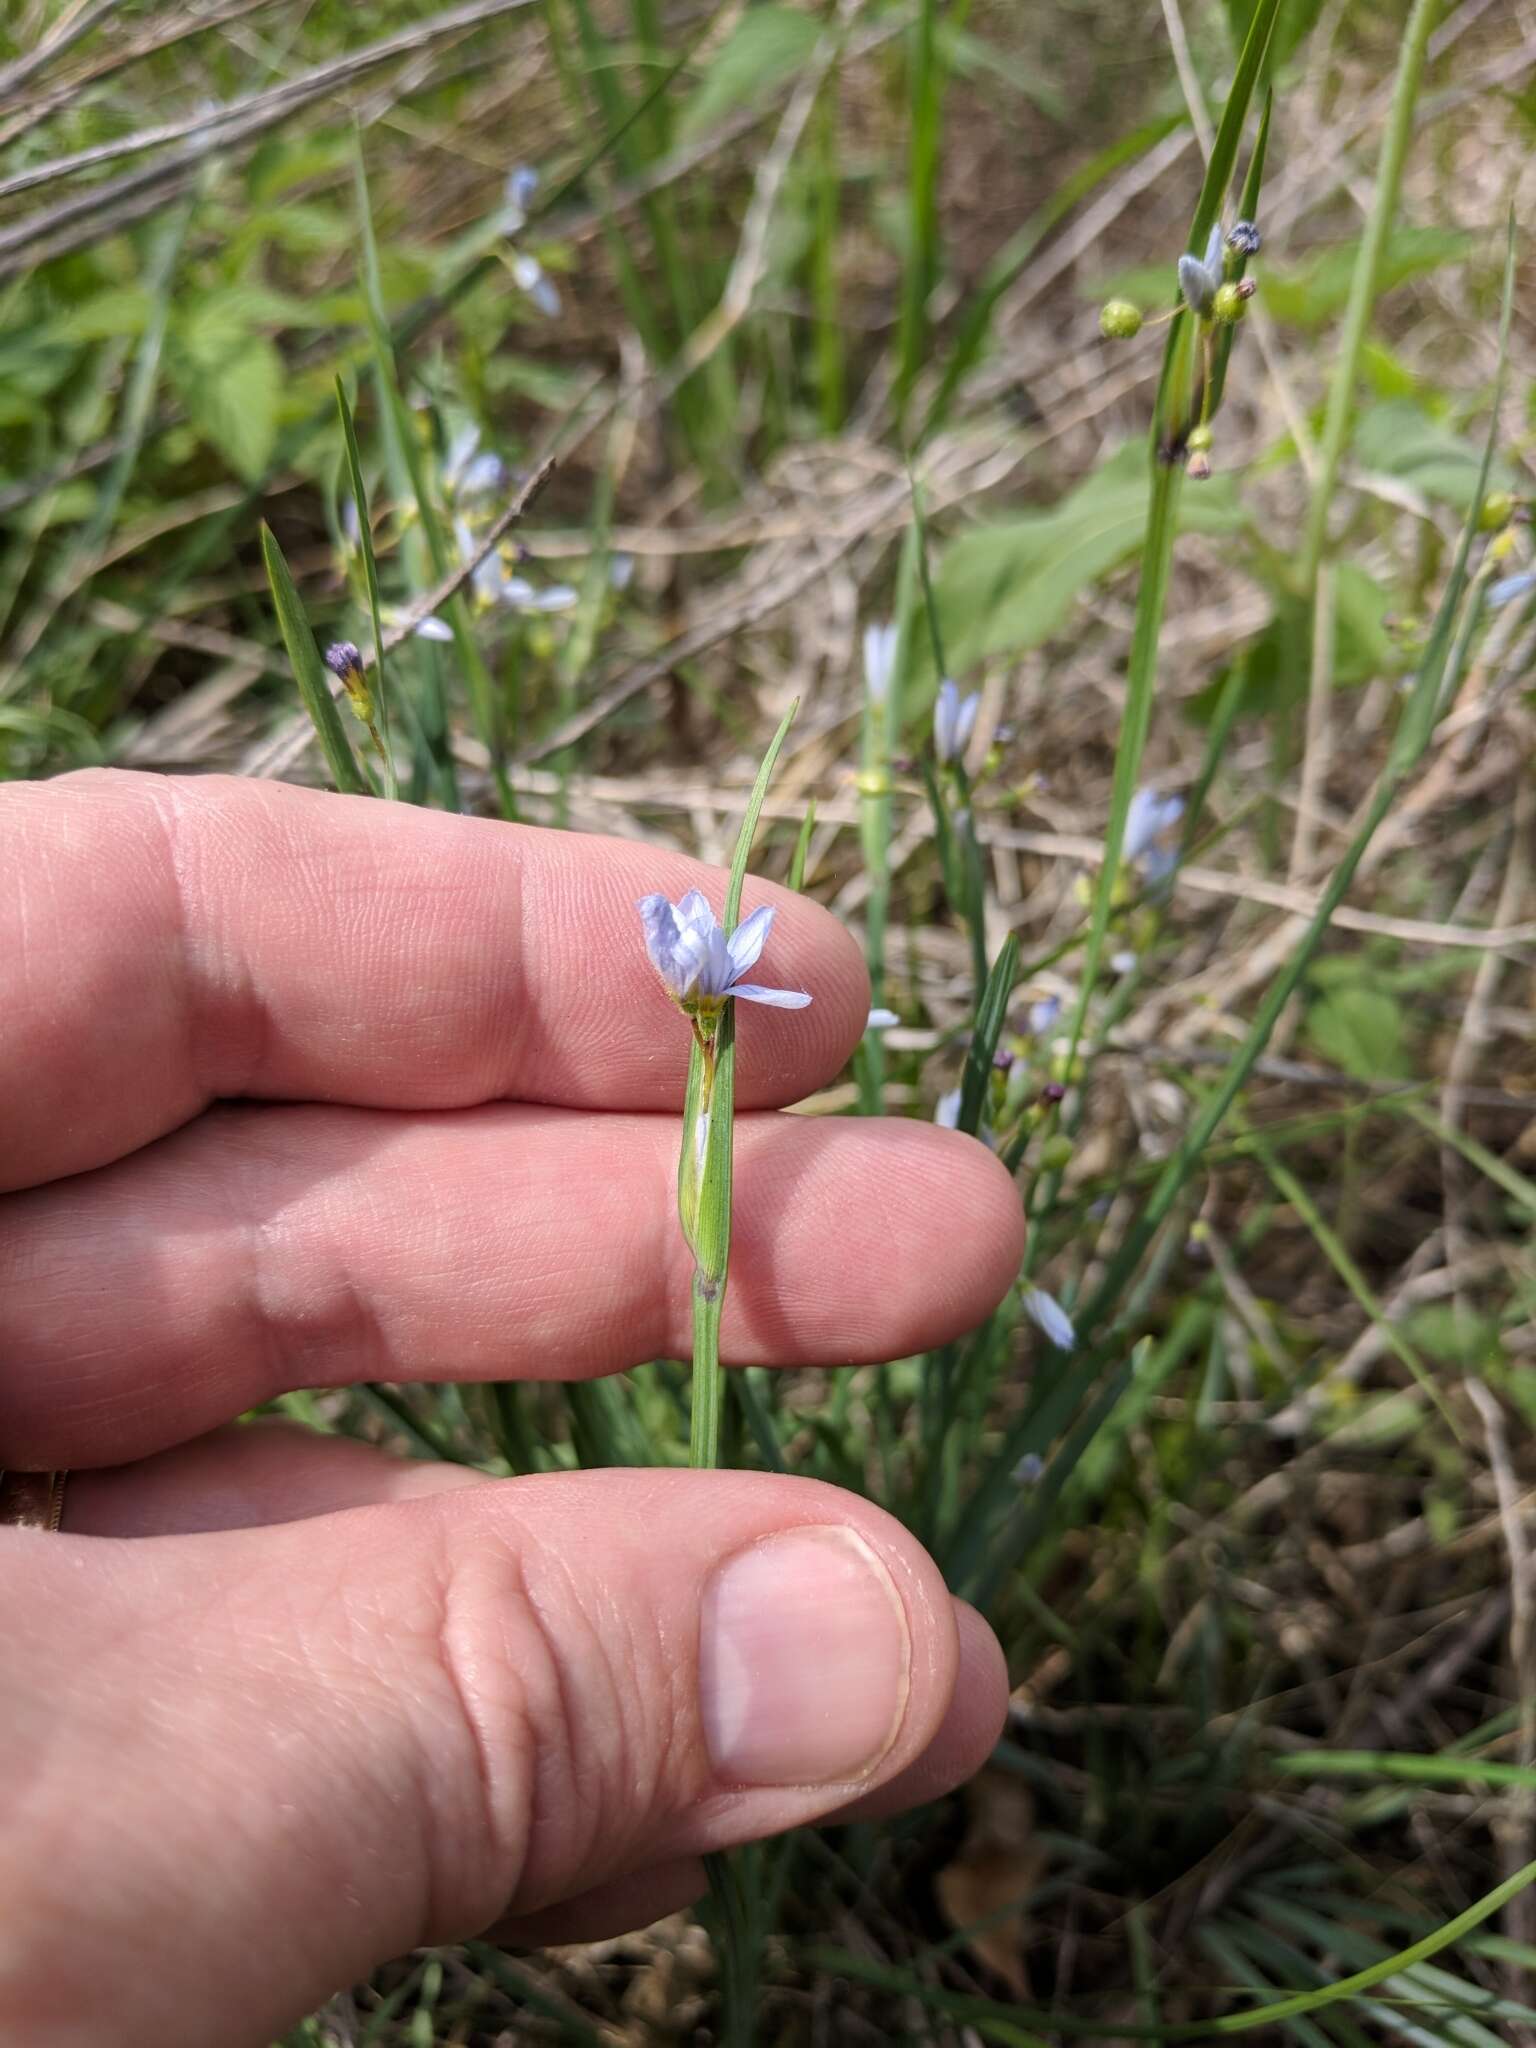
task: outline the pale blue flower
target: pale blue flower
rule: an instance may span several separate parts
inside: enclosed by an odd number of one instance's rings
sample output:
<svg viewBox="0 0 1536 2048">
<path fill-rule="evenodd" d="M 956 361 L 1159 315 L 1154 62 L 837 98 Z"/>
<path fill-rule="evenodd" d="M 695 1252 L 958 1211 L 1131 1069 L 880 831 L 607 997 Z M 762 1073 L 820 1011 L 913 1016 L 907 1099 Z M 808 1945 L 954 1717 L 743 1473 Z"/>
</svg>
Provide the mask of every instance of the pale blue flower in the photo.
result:
<svg viewBox="0 0 1536 2048">
<path fill-rule="evenodd" d="M 448 623 L 434 614 L 429 614 L 419 619 L 410 622 L 409 629 L 413 637 L 433 642 L 450 643 L 454 636 Z M 406 609 L 398 606 L 386 605 L 381 608 L 381 622 L 392 630 L 405 626 L 410 617 Z"/>
<path fill-rule="evenodd" d="M 1043 1458 L 1037 1452 L 1027 1452 L 1020 1458 L 1013 1469 L 1012 1477 L 1020 1486 L 1027 1487 L 1035 1485 L 1043 1475 L 1045 1467 Z"/>
<path fill-rule="evenodd" d="M 525 225 L 534 195 L 540 182 L 540 174 L 536 168 L 521 163 L 510 172 L 504 184 L 504 201 L 500 219 L 503 232 L 509 235 L 515 234 Z"/>
<path fill-rule="evenodd" d="M 1223 277 L 1222 252 L 1222 231 L 1219 221 L 1212 227 L 1203 261 L 1190 253 L 1180 256 L 1178 263 L 1178 279 L 1181 291 L 1188 306 L 1198 315 L 1208 315 Z"/>
<path fill-rule="evenodd" d="M 1183 815 L 1185 806 L 1182 797 L 1161 795 L 1149 788 L 1141 788 L 1133 797 L 1126 816 L 1123 847 L 1123 855 L 1127 862 L 1141 867 L 1145 880 L 1152 886 L 1168 878 L 1177 864 L 1177 849 L 1165 843 Z"/>
<path fill-rule="evenodd" d="M 933 1121 L 942 1128 L 957 1129 L 962 1099 L 962 1090 L 958 1087 L 948 1091 L 941 1096 L 936 1104 Z"/>
<path fill-rule="evenodd" d="M 1507 576 L 1492 585 L 1487 594 L 1487 602 L 1490 607 L 1500 607 L 1521 597 L 1536 587 L 1536 570 L 1528 570 Z"/>
<path fill-rule="evenodd" d="M 1032 1036 L 1041 1037 L 1051 1030 L 1059 1018 L 1062 1008 L 1061 998 L 1054 996 L 1047 996 L 1031 1003 L 1026 1014 L 1027 1029 Z"/>
<path fill-rule="evenodd" d="M 471 576 L 471 584 L 476 602 L 481 608 L 501 608 L 523 613 L 550 613 L 568 610 L 579 602 L 579 592 L 573 587 L 562 583 L 539 588 L 522 576 L 511 572 L 500 550 L 494 549 L 476 564 Z M 461 518 L 454 521 L 455 538 L 461 563 L 472 560 L 480 547 L 467 523 Z"/>
<path fill-rule="evenodd" d="M 972 694 L 962 699 L 957 684 L 947 677 L 940 684 L 934 707 L 934 752 L 941 764 L 960 760 L 968 747 L 975 725 L 980 703 L 979 694 Z"/>
<path fill-rule="evenodd" d="M 518 286 L 547 318 L 554 319 L 560 316 L 562 309 L 560 294 L 537 258 L 524 251 L 515 252 L 511 265 L 513 277 Z"/>
<path fill-rule="evenodd" d="M 1134 971 L 1138 963 L 1138 955 L 1133 949 L 1122 949 L 1111 955 L 1109 964 L 1113 972 L 1121 976 L 1128 975 Z"/>
<path fill-rule="evenodd" d="M 1024 1294 L 1022 1304 L 1025 1312 L 1057 1350 L 1068 1352 L 1076 1347 L 1076 1333 L 1072 1320 L 1054 1297 L 1041 1288 L 1029 1288 Z"/>
<path fill-rule="evenodd" d="M 538 614 L 560 613 L 571 609 L 579 603 L 579 592 L 572 585 L 556 584 L 538 587 L 519 575 L 503 575 L 499 588 L 498 601 L 504 607 L 521 612 Z"/>
<path fill-rule="evenodd" d="M 899 636 L 895 622 L 876 622 L 866 626 L 863 638 L 863 665 L 866 688 L 871 701 L 883 705 L 887 699 L 893 675 Z"/>
<path fill-rule="evenodd" d="M 444 460 L 442 476 L 444 492 L 451 501 L 463 502 L 492 495 L 504 488 L 508 480 L 507 466 L 495 452 L 480 450 L 481 434 L 478 426 L 470 423 L 455 436 Z"/>
<path fill-rule="evenodd" d="M 766 905 L 753 912 L 727 938 L 701 892 L 692 889 L 675 905 L 659 892 L 638 900 L 648 956 L 670 994 L 688 1011 L 718 1011 L 731 996 L 789 1010 L 803 1008 L 813 1000 L 807 993 L 744 982 L 740 977 L 757 963 L 774 920 L 775 910 Z"/>
<path fill-rule="evenodd" d="M 900 1021 L 898 1014 L 888 1008 L 878 1006 L 871 1009 L 867 1018 L 866 1031 L 885 1029 L 897 1026 Z"/>
<path fill-rule="evenodd" d="M 504 185 L 502 206 L 495 217 L 495 225 L 508 240 L 514 240 L 526 224 L 533 197 L 540 181 L 539 173 L 530 165 L 518 165 L 509 175 Z M 511 256 L 511 270 L 516 283 L 546 317 L 557 318 L 562 310 L 560 295 L 537 258 L 523 249 L 514 247 Z"/>
</svg>

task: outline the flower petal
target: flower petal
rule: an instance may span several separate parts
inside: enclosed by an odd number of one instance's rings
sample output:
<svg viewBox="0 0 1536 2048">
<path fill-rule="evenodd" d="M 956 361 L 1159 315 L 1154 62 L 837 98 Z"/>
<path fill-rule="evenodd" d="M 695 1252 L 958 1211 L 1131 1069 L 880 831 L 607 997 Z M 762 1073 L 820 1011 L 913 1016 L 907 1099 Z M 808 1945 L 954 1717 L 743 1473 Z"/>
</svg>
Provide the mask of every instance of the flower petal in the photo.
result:
<svg viewBox="0 0 1536 2048">
<path fill-rule="evenodd" d="M 706 934 L 715 924 L 714 915 L 706 898 L 699 889 L 690 889 L 676 906 L 676 914 L 679 922 Z"/>
<path fill-rule="evenodd" d="M 1208 314 L 1213 302 L 1216 289 L 1216 280 L 1201 261 L 1191 254 L 1184 254 L 1178 260 L 1178 280 L 1181 291 L 1189 307 L 1198 314 Z"/>
<path fill-rule="evenodd" d="M 877 622 L 866 626 L 863 638 L 863 663 L 866 688 L 871 699 L 882 704 L 888 696 L 897 651 L 898 629 L 894 622 Z"/>
<path fill-rule="evenodd" d="M 670 988 L 676 967 L 680 934 L 677 913 L 665 894 L 657 892 L 638 900 L 636 907 L 641 917 L 647 954 L 653 966 Z"/>
<path fill-rule="evenodd" d="M 481 437 L 480 427 L 471 422 L 456 434 L 450 444 L 443 462 L 443 483 L 451 493 L 476 455 Z"/>
<path fill-rule="evenodd" d="M 958 687 L 952 679 L 946 678 L 941 681 L 934 705 L 933 728 L 934 751 L 939 762 L 949 762 L 954 758 L 956 751 L 955 742 L 960 708 Z"/>
<path fill-rule="evenodd" d="M 1536 586 L 1536 570 L 1514 573 L 1494 583 L 1489 589 L 1487 595 L 1487 604 L 1492 608 L 1500 607 L 1521 596 Z"/>
<path fill-rule="evenodd" d="M 749 915 L 731 934 L 727 943 L 735 975 L 743 974 L 757 963 L 774 921 L 775 911 L 773 907 L 764 905 Z"/>
<path fill-rule="evenodd" d="M 811 995 L 801 991 L 768 988 L 753 984 L 739 983 L 730 989 L 729 993 L 735 997 L 782 1009 L 798 1009 L 808 1006 L 812 1001 Z"/>
<path fill-rule="evenodd" d="M 1022 1304 L 1027 1314 L 1055 1348 L 1062 1351 L 1070 1351 L 1076 1346 L 1076 1332 L 1071 1318 L 1051 1294 L 1040 1288 L 1032 1288 L 1025 1291 Z"/>
<path fill-rule="evenodd" d="M 1223 231 L 1219 217 L 1210 230 L 1204 258 L 1204 267 L 1213 278 L 1220 278 L 1222 267 Z"/>
</svg>

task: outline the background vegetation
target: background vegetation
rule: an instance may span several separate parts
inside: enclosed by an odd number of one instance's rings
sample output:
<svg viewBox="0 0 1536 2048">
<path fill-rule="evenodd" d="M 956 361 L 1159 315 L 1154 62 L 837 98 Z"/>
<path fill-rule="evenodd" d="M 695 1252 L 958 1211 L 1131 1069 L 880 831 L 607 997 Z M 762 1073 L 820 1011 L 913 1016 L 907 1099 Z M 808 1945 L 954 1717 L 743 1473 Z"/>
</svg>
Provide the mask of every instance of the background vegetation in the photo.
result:
<svg viewBox="0 0 1536 2048">
<path fill-rule="evenodd" d="M 1033 1233 L 1017 1296 L 966 1345 L 854 1375 L 732 1375 L 727 1451 L 866 1490 L 914 1526 L 1002 1632 L 1016 1688 L 1006 1740 L 962 1796 L 899 1824 L 809 1833 L 752 1854 L 762 2042 L 1175 2040 L 1228 2030 L 1311 2047 L 1536 2040 L 1536 1658 L 1529 1549 L 1536 1500 L 1530 666 L 1536 631 L 1526 528 L 1536 307 L 1520 241 L 1500 350 L 1506 214 L 1533 218 L 1536 17 L 1529 0 L 721 0 L 471 0 L 471 5 L 17 0 L 0 35 L 0 773 L 36 776 L 88 761 L 343 781 L 373 773 L 320 679 L 308 633 L 373 646 L 376 573 L 387 715 L 404 798 L 652 839 L 726 860 L 766 738 L 799 696 L 753 865 L 808 889 L 866 937 L 880 1000 L 898 1015 L 810 1112 L 931 1113 L 949 1089 L 1016 1166 Z M 293 2044 L 698 2040 L 730 2033 L 709 1932 L 679 1920 L 599 1947 L 509 1959 L 480 1948 L 406 1958 L 298 2029 Z M 289 1400 L 306 1420 L 494 1469 L 687 1459 L 687 1372 L 664 1361 L 614 1383 L 533 1389 L 373 1388 Z M 1263 233 L 1202 484 L 1181 469 L 1201 361 L 1191 319 L 1109 343 L 1096 309 L 1111 294 L 1170 311 L 1176 258 L 1243 198 Z M 934 775 L 929 728 L 941 670 L 982 699 L 960 772 Z M 899 623 L 885 715 L 864 688 L 862 628 Z M 509 551 L 462 571 L 552 457 Z M 288 636 L 329 749 L 302 708 L 268 584 L 288 567 Z M 1149 846 L 1139 787 L 1184 800 Z M 1039 1288 L 1072 1316 L 1071 1346 L 1050 1343 Z"/>
</svg>

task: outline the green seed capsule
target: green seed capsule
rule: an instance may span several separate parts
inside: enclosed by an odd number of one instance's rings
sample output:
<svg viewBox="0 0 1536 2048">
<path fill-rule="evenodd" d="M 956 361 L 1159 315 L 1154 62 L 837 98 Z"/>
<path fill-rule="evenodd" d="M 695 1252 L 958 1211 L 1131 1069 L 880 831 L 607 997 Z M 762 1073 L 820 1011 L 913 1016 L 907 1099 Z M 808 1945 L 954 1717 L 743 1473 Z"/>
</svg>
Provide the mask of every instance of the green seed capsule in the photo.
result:
<svg viewBox="0 0 1536 2048">
<path fill-rule="evenodd" d="M 1215 293 L 1211 308 L 1214 319 L 1224 324 L 1233 324 L 1245 314 L 1247 298 L 1252 294 L 1244 293 L 1238 283 L 1230 281 L 1219 286 Z"/>
<path fill-rule="evenodd" d="M 1509 523 L 1516 508 L 1516 502 L 1512 494 L 1507 491 L 1496 491 L 1488 494 L 1482 504 L 1478 523 L 1481 531 L 1498 531 Z"/>
<path fill-rule="evenodd" d="M 1133 303 L 1124 299 L 1111 299 L 1101 307 L 1099 317 L 1100 333 L 1108 339 L 1129 339 L 1138 334 L 1143 324 L 1143 317 L 1139 308 Z"/>
</svg>

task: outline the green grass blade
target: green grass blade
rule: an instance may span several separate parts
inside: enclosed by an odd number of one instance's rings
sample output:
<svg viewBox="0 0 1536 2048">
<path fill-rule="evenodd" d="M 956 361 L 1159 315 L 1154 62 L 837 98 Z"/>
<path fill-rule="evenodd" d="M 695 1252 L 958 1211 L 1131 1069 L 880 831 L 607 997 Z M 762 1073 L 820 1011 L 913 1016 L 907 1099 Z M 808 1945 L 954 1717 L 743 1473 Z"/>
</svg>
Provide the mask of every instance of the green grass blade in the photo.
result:
<svg viewBox="0 0 1536 2048">
<path fill-rule="evenodd" d="M 355 757 L 331 690 L 329 673 L 322 660 L 284 556 L 269 526 L 261 525 L 262 553 L 280 630 L 301 698 L 315 728 L 336 788 L 343 793 L 369 793 L 367 783 Z"/>
<path fill-rule="evenodd" d="M 983 989 L 969 1043 L 963 1073 L 958 1128 L 973 1135 L 978 1132 L 991 1081 L 993 1060 L 1007 1015 L 1007 1009 L 1017 978 L 1019 947 L 1017 934 L 1009 933 Z"/>
<path fill-rule="evenodd" d="M 816 803 L 813 797 L 808 804 L 806 813 L 798 832 L 788 875 L 788 886 L 797 893 L 803 890 L 806 867 L 816 819 Z"/>
<path fill-rule="evenodd" d="M 344 439 L 353 498 L 356 511 L 374 641 L 373 695 L 377 710 L 385 798 L 398 799 L 399 791 L 391 737 L 389 697 L 384 672 L 384 641 L 376 560 L 372 542 L 370 514 L 353 416 L 340 375 L 334 382 Z"/>
</svg>

